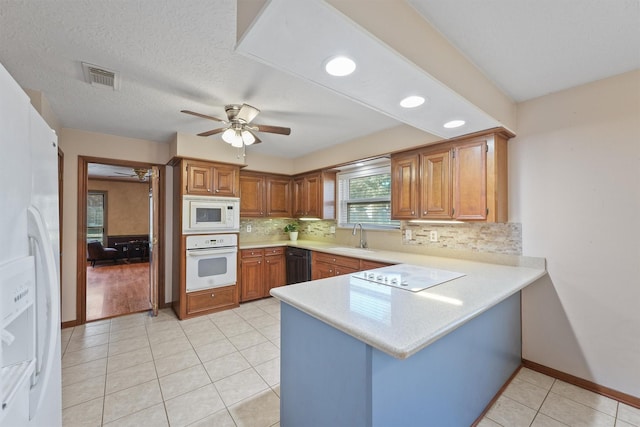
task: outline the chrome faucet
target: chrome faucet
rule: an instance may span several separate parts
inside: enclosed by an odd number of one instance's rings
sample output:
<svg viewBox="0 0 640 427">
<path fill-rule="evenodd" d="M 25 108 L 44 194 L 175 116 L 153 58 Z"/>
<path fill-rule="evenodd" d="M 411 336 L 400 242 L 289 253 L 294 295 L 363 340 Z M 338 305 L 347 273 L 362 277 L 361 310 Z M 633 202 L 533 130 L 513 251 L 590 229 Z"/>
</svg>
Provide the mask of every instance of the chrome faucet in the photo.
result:
<svg viewBox="0 0 640 427">
<path fill-rule="evenodd" d="M 356 223 L 352 231 L 352 235 L 355 236 L 357 232 L 357 228 L 359 225 L 360 229 L 360 239 L 359 248 L 366 248 L 367 246 L 366 242 L 363 239 L 363 227 L 361 223 Z"/>
</svg>

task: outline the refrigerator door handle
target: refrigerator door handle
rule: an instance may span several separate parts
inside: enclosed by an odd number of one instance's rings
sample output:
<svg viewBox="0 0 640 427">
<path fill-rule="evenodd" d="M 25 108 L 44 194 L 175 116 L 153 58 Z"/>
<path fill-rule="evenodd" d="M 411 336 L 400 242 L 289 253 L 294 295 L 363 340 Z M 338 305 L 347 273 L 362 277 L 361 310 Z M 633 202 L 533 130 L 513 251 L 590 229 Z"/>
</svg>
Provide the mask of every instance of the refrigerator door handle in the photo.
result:
<svg viewBox="0 0 640 427">
<path fill-rule="evenodd" d="M 30 418 L 34 417 L 45 397 L 43 392 L 46 388 L 50 378 L 58 336 L 57 331 L 59 327 L 60 309 L 60 303 L 57 286 L 57 274 L 55 261 L 51 243 L 41 215 L 37 208 L 31 206 L 27 209 L 28 215 L 28 235 L 39 246 L 45 271 L 46 289 L 45 287 L 47 306 L 44 310 L 39 309 L 37 315 L 45 315 L 49 312 L 50 318 L 47 324 L 47 334 L 44 341 L 46 346 L 42 352 L 43 361 L 36 361 L 35 381 L 31 388 L 30 411 Z M 40 288 L 36 292 L 44 290 Z M 39 352 L 35 357 L 39 357 Z"/>
</svg>

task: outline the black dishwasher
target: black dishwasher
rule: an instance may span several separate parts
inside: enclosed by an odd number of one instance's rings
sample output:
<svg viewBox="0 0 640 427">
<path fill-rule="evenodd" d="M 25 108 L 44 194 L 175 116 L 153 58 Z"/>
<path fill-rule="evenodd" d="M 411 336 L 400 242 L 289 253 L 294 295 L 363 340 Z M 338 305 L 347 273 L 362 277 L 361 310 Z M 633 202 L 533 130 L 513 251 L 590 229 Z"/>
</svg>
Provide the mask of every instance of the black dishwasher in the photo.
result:
<svg viewBox="0 0 640 427">
<path fill-rule="evenodd" d="M 286 268 L 287 284 L 291 284 L 303 282 L 311 280 L 311 251 L 304 249 L 292 247 L 287 247 L 286 254 Z"/>
</svg>

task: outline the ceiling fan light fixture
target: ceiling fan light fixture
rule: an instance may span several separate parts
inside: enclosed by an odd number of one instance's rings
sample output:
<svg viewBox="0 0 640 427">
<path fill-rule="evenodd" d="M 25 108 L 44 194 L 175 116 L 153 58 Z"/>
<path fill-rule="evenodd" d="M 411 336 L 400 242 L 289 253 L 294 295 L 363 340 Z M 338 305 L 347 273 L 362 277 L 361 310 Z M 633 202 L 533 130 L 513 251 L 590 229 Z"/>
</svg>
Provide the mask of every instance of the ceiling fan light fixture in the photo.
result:
<svg viewBox="0 0 640 427">
<path fill-rule="evenodd" d="M 425 102 L 425 98 L 421 96 L 413 95 L 406 97 L 400 101 L 400 106 L 404 108 L 410 109 L 411 108 L 415 108 L 424 104 Z"/>
<path fill-rule="evenodd" d="M 356 68 L 356 63 L 351 59 L 345 56 L 336 56 L 327 61 L 325 65 L 325 71 L 329 74 L 333 76 L 340 77 L 348 76 L 354 72 Z"/>
<path fill-rule="evenodd" d="M 241 137 L 244 142 L 245 145 L 252 145 L 256 140 L 253 134 L 250 132 L 246 130 L 243 130 L 241 133 Z"/>
<path fill-rule="evenodd" d="M 456 128 L 462 126 L 466 123 L 464 120 L 453 120 L 448 122 L 443 125 L 444 127 L 449 129 Z"/>
<path fill-rule="evenodd" d="M 236 135 L 236 131 L 232 128 L 227 128 L 222 134 L 222 139 L 226 142 L 230 144 L 234 144 L 232 143 L 237 139 Z"/>
</svg>

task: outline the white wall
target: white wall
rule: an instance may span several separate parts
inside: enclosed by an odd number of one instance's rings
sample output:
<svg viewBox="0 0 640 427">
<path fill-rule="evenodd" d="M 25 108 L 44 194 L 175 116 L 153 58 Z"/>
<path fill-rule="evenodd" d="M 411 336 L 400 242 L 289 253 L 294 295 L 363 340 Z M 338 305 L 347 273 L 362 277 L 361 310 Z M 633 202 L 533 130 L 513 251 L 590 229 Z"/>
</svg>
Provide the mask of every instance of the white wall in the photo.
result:
<svg viewBox="0 0 640 427">
<path fill-rule="evenodd" d="M 547 257 L 549 276 L 526 289 L 523 294 L 523 358 L 634 396 L 640 397 L 640 200 L 640 71 L 636 71 L 518 104 L 518 136 L 509 143 L 510 221 L 523 223 L 523 255 Z"/>
</svg>

